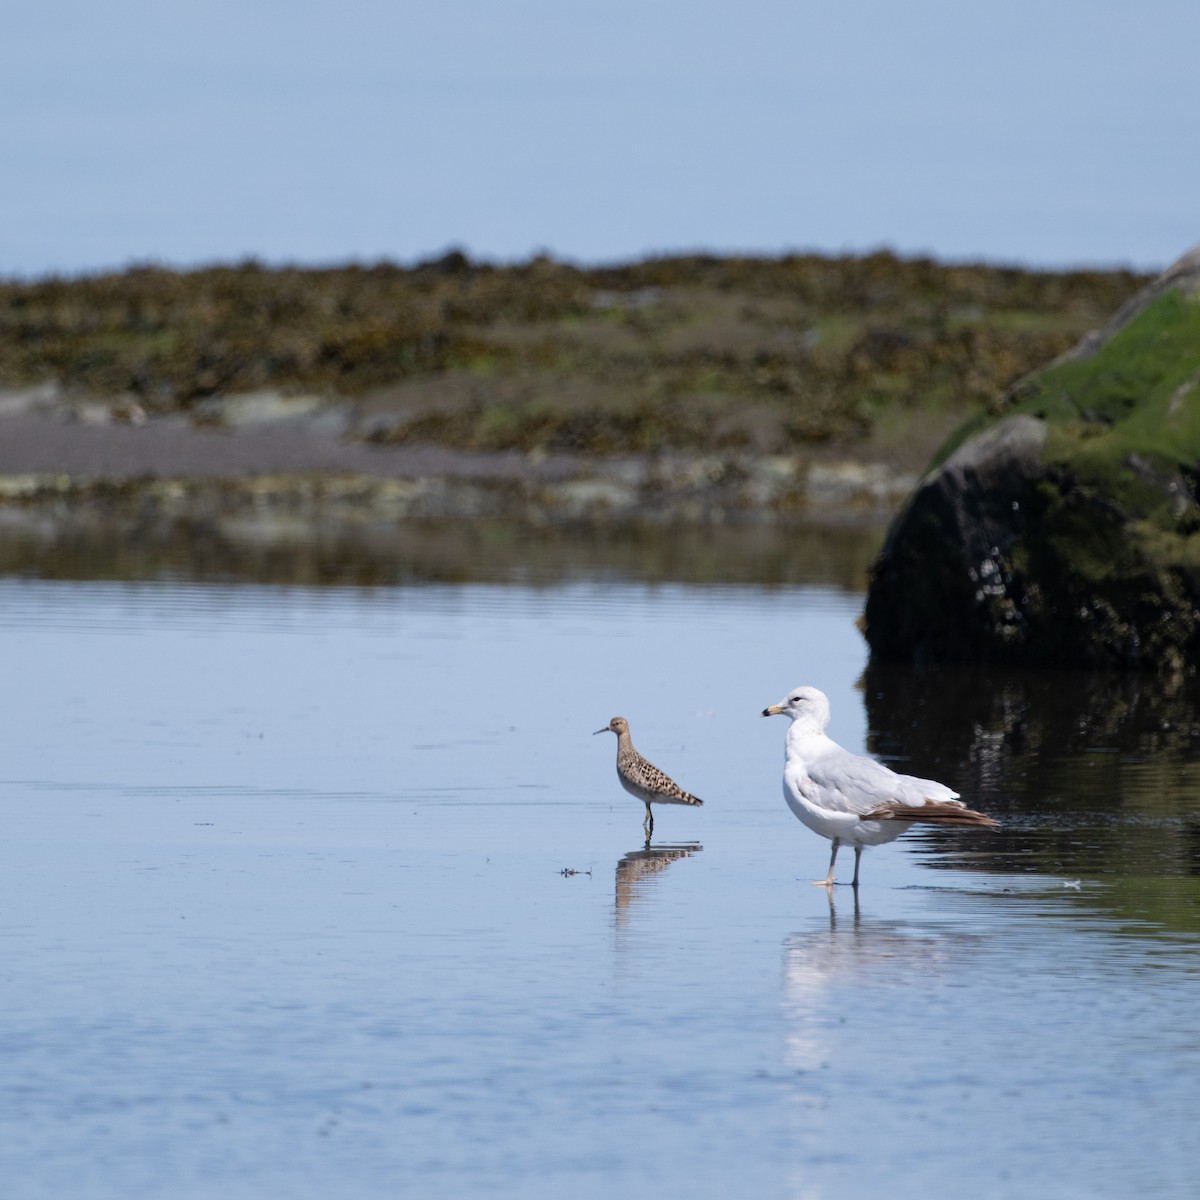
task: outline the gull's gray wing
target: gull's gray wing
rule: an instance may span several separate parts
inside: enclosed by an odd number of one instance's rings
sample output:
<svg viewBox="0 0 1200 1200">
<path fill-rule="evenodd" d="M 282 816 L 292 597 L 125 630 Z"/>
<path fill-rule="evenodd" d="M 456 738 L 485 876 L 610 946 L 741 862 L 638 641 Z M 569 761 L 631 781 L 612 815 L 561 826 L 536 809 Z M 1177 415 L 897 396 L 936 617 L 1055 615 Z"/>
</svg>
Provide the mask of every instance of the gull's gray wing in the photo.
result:
<svg viewBox="0 0 1200 1200">
<path fill-rule="evenodd" d="M 898 803 L 915 807 L 931 802 L 953 802 L 959 795 L 948 787 L 935 781 L 898 774 L 875 760 L 854 754 L 833 743 L 830 751 L 806 762 L 806 773 L 820 795 L 812 797 L 821 807 L 831 811 L 863 815 L 885 803 Z"/>
</svg>

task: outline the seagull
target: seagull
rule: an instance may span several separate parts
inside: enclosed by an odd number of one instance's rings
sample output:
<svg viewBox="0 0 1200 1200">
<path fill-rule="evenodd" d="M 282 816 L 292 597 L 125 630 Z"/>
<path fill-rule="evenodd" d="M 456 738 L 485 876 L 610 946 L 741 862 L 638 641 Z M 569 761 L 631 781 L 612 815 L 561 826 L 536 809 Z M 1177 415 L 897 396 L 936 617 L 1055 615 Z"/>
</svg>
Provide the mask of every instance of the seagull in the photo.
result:
<svg viewBox="0 0 1200 1200">
<path fill-rule="evenodd" d="M 641 755 L 633 746 L 627 719 L 618 716 L 611 719 L 608 725 L 594 732 L 593 736 L 610 731 L 618 735 L 616 769 L 621 784 L 628 792 L 644 802 L 646 813 L 643 827 L 648 842 L 653 833 L 654 823 L 651 803 L 663 803 L 699 806 L 703 804 L 702 800 L 679 787 L 671 778 Z"/>
<path fill-rule="evenodd" d="M 850 753 L 825 734 L 830 720 L 830 703 L 825 694 L 812 686 L 794 688 L 782 701 L 763 710 L 762 716 L 787 715 L 792 721 L 787 735 L 783 788 L 784 797 L 793 814 L 810 829 L 833 842 L 827 879 L 814 882 L 819 886 L 833 887 L 836 857 L 843 842 L 855 847 L 854 888 L 858 887 L 862 847 L 892 842 L 912 823 L 923 822 L 953 826 L 998 827 L 998 821 L 966 807 L 954 790 L 939 782 L 896 773 L 875 760 Z"/>
</svg>

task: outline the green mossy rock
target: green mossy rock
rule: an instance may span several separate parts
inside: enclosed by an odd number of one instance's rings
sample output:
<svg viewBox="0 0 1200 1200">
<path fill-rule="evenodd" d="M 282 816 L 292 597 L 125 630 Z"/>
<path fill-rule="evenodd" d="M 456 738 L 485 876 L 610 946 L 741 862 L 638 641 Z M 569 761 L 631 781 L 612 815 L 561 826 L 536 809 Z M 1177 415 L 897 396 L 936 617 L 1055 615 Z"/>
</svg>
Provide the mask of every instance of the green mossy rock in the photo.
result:
<svg viewBox="0 0 1200 1200">
<path fill-rule="evenodd" d="M 1015 385 L 991 412 L 959 432 L 896 519 L 871 576 L 864 629 L 874 659 L 920 662 L 994 662 L 1054 666 L 1111 666 L 1194 675 L 1200 654 L 1200 254 L 1197 247 L 1071 352 Z"/>
</svg>

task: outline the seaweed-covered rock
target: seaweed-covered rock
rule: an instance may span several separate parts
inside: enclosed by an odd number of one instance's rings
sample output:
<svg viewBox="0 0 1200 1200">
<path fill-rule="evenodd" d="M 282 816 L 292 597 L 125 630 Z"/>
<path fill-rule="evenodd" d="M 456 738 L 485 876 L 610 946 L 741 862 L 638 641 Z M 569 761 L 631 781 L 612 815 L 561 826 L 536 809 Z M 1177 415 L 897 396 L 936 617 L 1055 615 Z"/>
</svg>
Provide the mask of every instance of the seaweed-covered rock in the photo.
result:
<svg viewBox="0 0 1200 1200">
<path fill-rule="evenodd" d="M 866 638 L 877 660 L 1010 662 L 1037 665 L 1115 666 L 1194 674 L 1200 656 L 1200 254 L 1197 247 L 1071 352 L 1015 385 L 990 414 L 973 422 L 954 439 L 955 448 L 927 475 L 895 521 L 872 574 L 865 615 Z"/>
</svg>

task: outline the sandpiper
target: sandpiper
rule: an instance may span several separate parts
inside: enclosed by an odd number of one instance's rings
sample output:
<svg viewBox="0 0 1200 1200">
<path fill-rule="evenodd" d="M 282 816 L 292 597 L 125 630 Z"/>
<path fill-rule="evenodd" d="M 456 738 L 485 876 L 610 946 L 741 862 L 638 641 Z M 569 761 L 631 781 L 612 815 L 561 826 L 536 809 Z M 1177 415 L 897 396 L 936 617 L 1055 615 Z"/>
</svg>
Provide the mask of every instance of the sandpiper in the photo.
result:
<svg viewBox="0 0 1200 1200">
<path fill-rule="evenodd" d="M 643 801 L 646 809 L 644 828 L 647 840 L 653 835 L 654 822 L 651 803 L 681 804 L 695 806 L 702 805 L 703 801 L 679 787 L 671 778 L 641 755 L 633 746 L 627 720 L 619 716 L 611 719 L 609 724 L 595 732 L 594 736 L 607 731 L 615 733 L 618 739 L 616 765 L 619 780 L 626 791 Z"/>
</svg>

